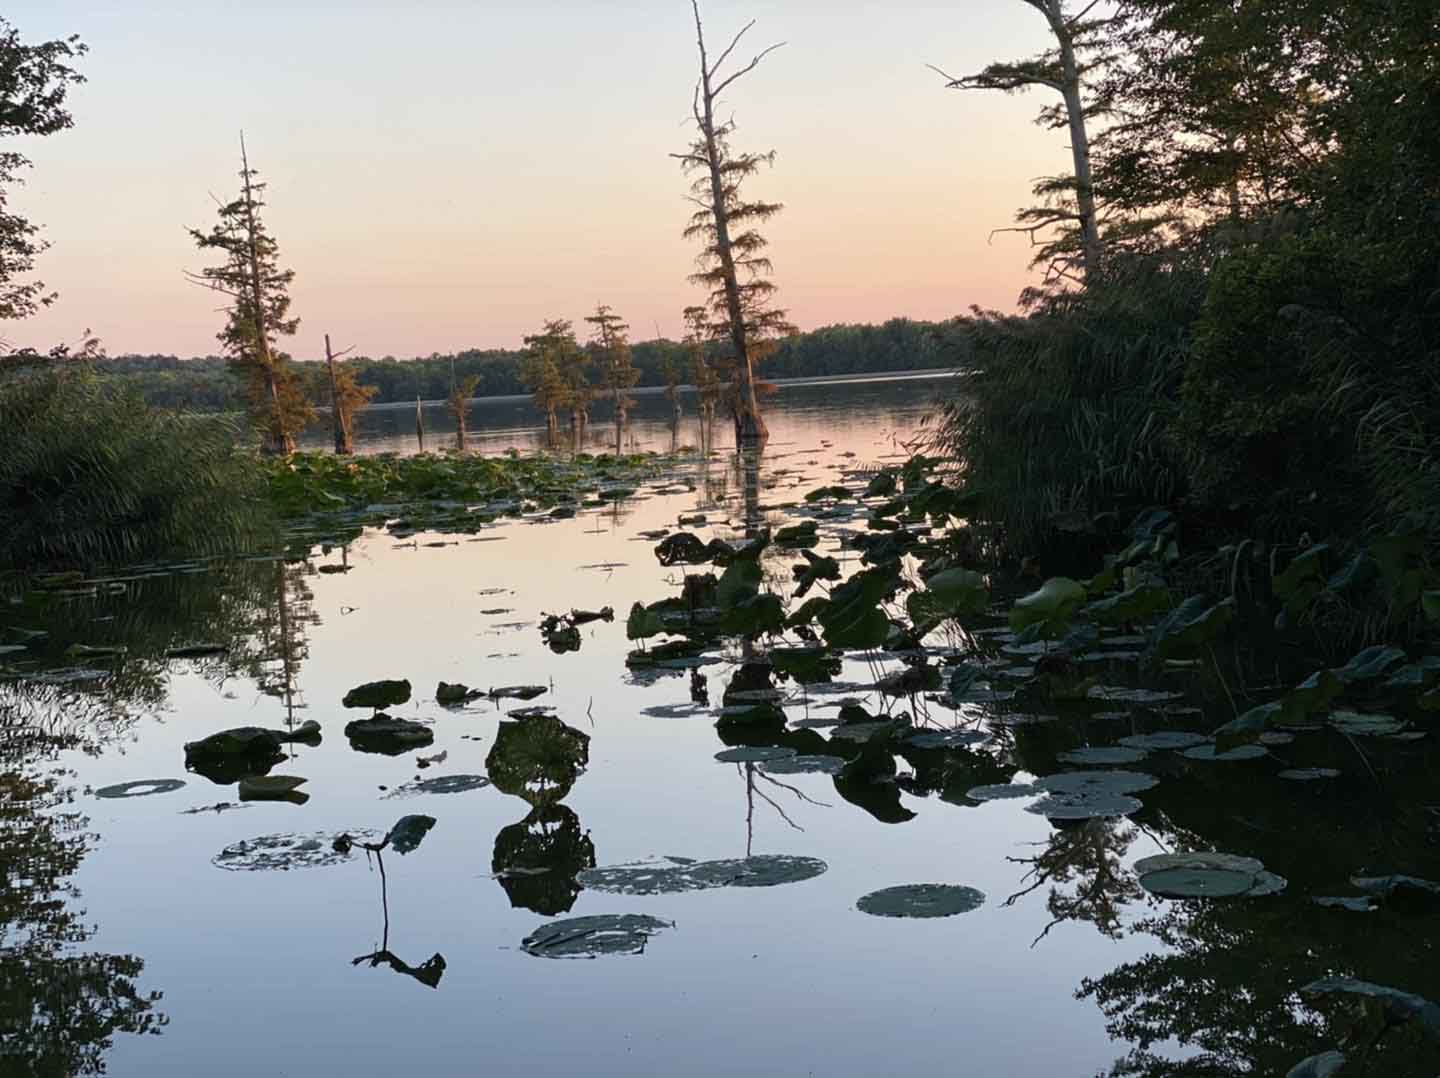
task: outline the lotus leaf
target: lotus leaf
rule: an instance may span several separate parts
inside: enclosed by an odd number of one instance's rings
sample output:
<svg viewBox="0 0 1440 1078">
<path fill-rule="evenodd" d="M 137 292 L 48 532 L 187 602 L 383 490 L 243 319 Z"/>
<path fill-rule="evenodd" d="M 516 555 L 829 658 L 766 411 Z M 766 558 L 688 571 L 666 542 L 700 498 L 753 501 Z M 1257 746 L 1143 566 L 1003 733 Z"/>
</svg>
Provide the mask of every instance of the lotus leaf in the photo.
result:
<svg viewBox="0 0 1440 1078">
<path fill-rule="evenodd" d="M 1215 745 L 1206 744 L 1185 750 L 1182 755 L 1188 759 L 1200 761 L 1229 762 L 1248 761 L 1267 757 L 1269 753 L 1265 747 L 1257 744 L 1242 744 L 1222 751 Z"/>
<path fill-rule="evenodd" d="M 1234 619 L 1236 607 L 1233 597 L 1212 605 L 1204 597 L 1195 596 L 1186 600 L 1163 619 L 1153 632 L 1152 645 L 1158 658 L 1166 659 L 1191 657 L 1199 653 L 1219 636 Z"/>
<path fill-rule="evenodd" d="M 1181 751 L 1206 744 L 1211 740 L 1207 736 L 1187 731 L 1159 731 L 1146 734 L 1125 736 L 1119 739 L 1119 745 L 1142 750 L 1165 751 L 1169 750 Z"/>
<path fill-rule="evenodd" d="M 1061 753 L 1056 757 L 1060 762 L 1080 766 L 1110 766 L 1134 764 L 1146 759 L 1149 753 L 1141 749 L 1120 746 L 1108 747 L 1086 747 Z"/>
<path fill-rule="evenodd" d="M 1307 768 L 1305 769 L 1288 769 L 1280 771 L 1277 777 L 1288 780 L 1297 781 L 1312 781 L 1333 779 L 1342 775 L 1339 770 L 1328 768 Z"/>
<path fill-rule="evenodd" d="M 715 754 L 715 760 L 722 763 L 766 763 L 791 757 L 798 755 L 794 749 L 781 746 L 741 746 L 721 751 Z"/>
<path fill-rule="evenodd" d="M 1373 646 L 1365 649 L 1355 655 L 1343 666 L 1332 671 L 1333 675 L 1345 686 L 1376 679 L 1383 676 L 1399 663 L 1404 663 L 1406 653 L 1400 648 L 1381 646 Z"/>
<path fill-rule="evenodd" d="M 381 838 L 377 832 L 361 829 L 341 833 L 321 832 L 306 834 L 273 834 L 235 843 L 224 848 L 212 861 L 217 867 L 234 871 L 264 871 L 327 866 L 352 860 L 356 856 L 355 843 L 364 841 L 373 842 Z"/>
<path fill-rule="evenodd" d="M 845 766 L 846 760 L 840 757 L 827 755 L 805 755 L 801 754 L 767 761 L 760 765 L 761 770 L 770 774 L 794 774 L 817 773 L 833 775 L 838 774 Z"/>
<path fill-rule="evenodd" d="M 985 901 L 985 895 L 973 887 L 935 884 L 915 884 L 887 888 L 869 893 L 858 900 L 856 906 L 862 912 L 875 916 L 899 918 L 929 918 L 948 917 L 978 909 Z"/>
<path fill-rule="evenodd" d="M 436 823 L 435 818 L 425 815 L 406 815 L 398 820 L 387 833 L 382 843 L 402 855 L 408 854 L 418 848 L 426 835 Z"/>
<path fill-rule="evenodd" d="M 342 703 L 345 708 L 363 708 L 382 709 L 386 707 L 402 705 L 410 701 L 412 689 L 409 680 L 382 680 L 357 686 L 346 693 Z"/>
<path fill-rule="evenodd" d="M 1009 617 L 1009 622 L 1013 630 L 1019 631 L 1033 625 L 1041 625 L 1053 630 L 1062 625 L 1079 607 L 1086 597 L 1085 587 L 1073 579 L 1058 577 L 1047 581 L 1041 588 L 1018 600 L 1013 604 Z"/>
<path fill-rule="evenodd" d="M 1052 794 L 1026 807 L 1026 811 L 1053 820 L 1081 820 L 1116 817 L 1130 815 L 1141 810 L 1144 805 L 1137 799 L 1127 795 L 1103 794 Z"/>
<path fill-rule="evenodd" d="M 803 881 L 823 874 L 828 866 L 818 859 L 783 855 L 759 855 L 748 858 L 708 861 L 691 861 L 665 857 L 658 861 L 591 869 L 579 874 L 578 879 L 586 888 L 603 892 L 633 895 L 666 894 L 729 887 L 767 887 Z"/>
<path fill-rule="evenodd" d="M 137 780 L 103 787 L 94 791 L 94 797 L 105 799 L 118 799 L 147 796 L 172 792 L 186 786 L 185 781 L 176 779 L 163 779 L 159 780 Z"/>
<path fill-rule="evenodd" d="M 648 940 L 662 930 L 675 927 L 673 923 L 649 915 L 597 915 L 553 921 L 542 925 L 523 940 L 521 946 L 526 953 L 539 957 L 559 959 L 591 959 L 603 956 L 643 954 Z"/>
</svg>

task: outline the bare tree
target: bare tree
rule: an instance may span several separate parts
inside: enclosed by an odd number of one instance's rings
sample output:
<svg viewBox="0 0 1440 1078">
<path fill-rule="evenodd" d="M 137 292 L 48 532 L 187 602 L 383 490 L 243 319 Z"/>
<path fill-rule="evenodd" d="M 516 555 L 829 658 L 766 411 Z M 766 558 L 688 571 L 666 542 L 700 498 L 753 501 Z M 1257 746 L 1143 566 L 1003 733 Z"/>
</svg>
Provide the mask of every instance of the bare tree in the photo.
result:
<svg viewBox="0 0 1440 1078">
<path fill-rule="evenodd" d="M 1034 192 L 1045 200 L 1045 204 L 1019 212 L 1016 228 L 999 230 L 1025 232 L 1040 249 L 1035 262 L 1047 264 L 1047 276 L 1083 280 L 1101 261 L 1103 250 L 1092 178 L 1090 143 L 1083 86 L 1084 54 L 1098 46 L 1107 21 L 1087 18 L 1100 1 L 1093 0 L 1076 14 L 1066 12 L 1066 0 L 1019 0 L 1044 15 L 1056 45 L 1033 59 L 993 63 L 977 74 L 956 78 L 932 66 L 955 89 L 983 89 L 1014 93 L 1041 86 L 1061 95 L 1061 105 L 1043 109 L 1039 122 L 1053 129 L 1068 129 L 1073 162 L 1073 175 L 1041 180 Z M 1058 226 L 1064 231 L 1059 239 L 1041 240 L 1040 235 Z"/>
<path fill-rule="evenodd" d="M 337 360 L 352 350 L 348 348 L 338 352 L 333 351 L 330 336 L 325 334 L 325 344 L 328 379 L 332 410 L 332 422 L 335 453 L 339 455 L 353 455 L 353 421 L 355 413 L 366 407 L 377 391 L 376 387 L 357 383 L 353 373 L 348 366 L 337 364 Z"/>
<path fill-rule="evenodd" d="M 692 112 L 698 136 L 686 154 L 674 154 L 686 171 L 699 173 L 692 187 L 691 201 L 698 207 L 685 231 L 686 238 L 701 239 L 705 245 L 699 258 L 700 270 L 690 279 L 709 289 L 715 339 L 728 340 L 733 350 L 738 394 L 735 421 L 737 445 L 762 446 L 769 436 L 761 413 L 753 369 L 764 353 L 763 343 L 769 338 L 794 332 L 783 310 L 770 306 L 776 286 L 766 277 L 774 268 L 763 252 L 768 243 L 755 227 L 781 211 L 782 204 L 745 200 L 740 192 L 743 182 L 774 161 L 775 154 L 734 153 L 728 143 L 735 121 L 716 119 L 717 106 L 725 90 L 753 70 L 783 42 L 763 49 L 743 66 L 725 74 L 726 63 L 754 22 L 741 29 L 713 63 L 709 59 L 697 0 L 692 1 L 700 60 L 700 75 L 693 93 Z"/>
</svg>

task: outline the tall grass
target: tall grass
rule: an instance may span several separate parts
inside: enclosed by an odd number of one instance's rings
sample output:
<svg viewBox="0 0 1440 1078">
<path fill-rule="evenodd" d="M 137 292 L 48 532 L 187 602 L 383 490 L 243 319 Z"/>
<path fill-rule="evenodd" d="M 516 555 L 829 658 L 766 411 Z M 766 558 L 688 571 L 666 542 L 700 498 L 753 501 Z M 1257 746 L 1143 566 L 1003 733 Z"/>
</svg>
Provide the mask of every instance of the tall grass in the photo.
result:
<svg viewBox="0 0 1440 1078">
<path fill-rule="evenodd" d="M 149 558 L 191 556 L 247 549 L 270 531 L 272 517 L 259 470 L 237 425 L 225 418 L 152 410 L 136 395 L 97 380 L 83 363 L 58 363 L 8 372 L 0 384 L 0 568 L 19 570 L 131 563 Z"/>
<path fill-rule="evenodd" d="M 1089 519 L 1098 513 L 1171 502 L 1185 490 L 1184 469 L 1166 433 L 1183 375 L 1191 328 L 1204 301 L 1205 271 L 1194 257 L 1174 254 L 1128 260 L 1082 294 L 1057 296 L 1025 318 L 980 312 L 968 322 L 976 374 L 966 380 L 943 412 L 937 440 L 941 448 L 959 460 L 979 517 L 998 529 L 997 539 L 1014 553 L 1037 553 L 1056 536 L 1056 521 Z"/>
</svg>

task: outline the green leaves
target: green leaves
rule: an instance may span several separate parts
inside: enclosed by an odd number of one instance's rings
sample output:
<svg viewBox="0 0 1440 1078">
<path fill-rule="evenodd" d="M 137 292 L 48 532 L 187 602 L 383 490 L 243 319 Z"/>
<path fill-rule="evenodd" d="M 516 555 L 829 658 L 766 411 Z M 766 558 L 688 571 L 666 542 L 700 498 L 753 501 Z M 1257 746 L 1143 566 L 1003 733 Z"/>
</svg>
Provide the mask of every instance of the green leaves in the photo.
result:
<svg viewBox="0 0 1440 1078">
<path fill-rule="evenodd" d="M 1009 616 L 1010 627 L 1017 632 L 1033 625 L 1042 625 L 1049 635 L 1058 631 L 1087 598 L 1085 586 L 1072 579 L 1061 577 L 1049 580 L 1039 589 L 1015 602 Z"/>
<path fill-rule="evenodd" d="M 1233 620 L 1237 605 L 1232 597 L 1210 606 L 1204 597 L 1196 596 L 1188 599 L 1164 618 L 1155 630 L 1151 646 L 1154 653 L 1160 659 L 1187 658 L 1198 654 L 1216 639 Z"/>
<path fill-rule="evenodd" d="M 1119 594 L 1090 604 L 1083 609 L 1084 616 L 1109 626 L 1146 621 L 1171 607 L 1170 591 L 1158 580 L 1148 579 Z"/>
<path fill-rule="evenodd" d="M 824 633 L 827 644 L 833 647 L 868 648 L 881 646 L 889 634 L 890 622 L 879 605 L 899 587 L 898 571 L 892 566 L 863 570 L 836 589 L 822 607 L 817 607 L 816 614 Z"/>
<path fill-rule="evenodd" d="M 988 605 L 989 594 L 985 579 L 980 573 L 958 568 L 943 571 L 929 578 L 924 589 L 910 594 L 906 601 L 906 607 L 918 636 L 923 634 L 945 619 L 983 613 Z"/>
<path fill-rule="evenodd" d="M 408 854 L 418 848 L 426 835 L 436 823 L 435 818 L 425 815 L 406 815 L 395 823 L 385 837 L 382 843 L 402 855 Z"/>
</svg>

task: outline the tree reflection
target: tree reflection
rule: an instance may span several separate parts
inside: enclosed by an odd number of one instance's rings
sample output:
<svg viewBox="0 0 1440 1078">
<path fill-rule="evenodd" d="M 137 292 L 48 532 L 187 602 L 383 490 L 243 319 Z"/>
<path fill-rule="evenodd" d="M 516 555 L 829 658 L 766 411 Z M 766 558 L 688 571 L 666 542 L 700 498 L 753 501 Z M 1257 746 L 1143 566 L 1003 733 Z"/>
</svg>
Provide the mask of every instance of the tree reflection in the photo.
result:
<svg viewBox="0 0 1440 1078">
<path fill-rule="evenodd" d="M 1082 821 L 1055 831 L 1044 844 L 1045 850 L 1034 858 L 1006 858 L 1011 862 L 1031 866 L 1023 880 L 1029 885 L 1006 900 L 1007 907 L 1044 886 L 1051 886 L 1046 905 L 1052 919 L 1034 942 L 1039 944 L 1057 924 L 1071 920 L 1091 923 L 1105 936 L 1116 940 L 1123 936 L 1122 917 L 1125 905 L 1142 899 L 1145 893 L 1122 861 L 1138 831 L 1117 819 L 1105 818 Z M 1073 891 L 1055 885 L 1073 883 Z"/>
<path fill-rule="evenodd" d="M 80 896 L 71 879 L 94 840 L 87 817 L 69 808 L 75 794 L 62 771 L 43 776 L 27 773 L 7 762 L 0 776 L 0 957 L 0 1067 L 8 1078 L 43 1078 L 104 1073 L 104 1057 L 116 1033 L 159 1033 L 167 1020 L 155 1007 L 162 996 L 157 992 L 143 994 L 136 984 L 145 964 L 138 956 L 85 953 L 82 948 L 94 933 L 76 904 Z"/>
<path fill-rule="evenodd" d="M 595 849 L 588 833 L 583 831 L 578 816 L 567 806 L 555 804 L 536 808 L 522 821 L 503 828 L 496 836 L 491 868 L 514 908 L 525 908 L 546 916 L 569 912 L 582 889 L 576 878 L 579 873 L 596 865 Z"/>
</svg>

